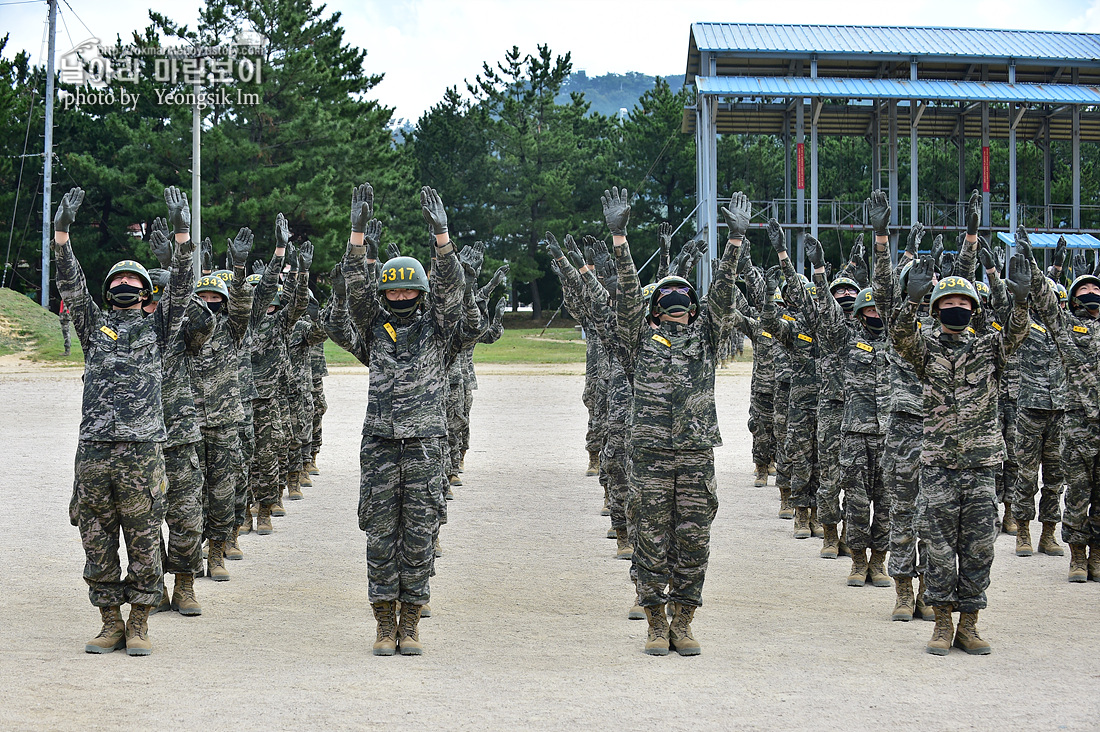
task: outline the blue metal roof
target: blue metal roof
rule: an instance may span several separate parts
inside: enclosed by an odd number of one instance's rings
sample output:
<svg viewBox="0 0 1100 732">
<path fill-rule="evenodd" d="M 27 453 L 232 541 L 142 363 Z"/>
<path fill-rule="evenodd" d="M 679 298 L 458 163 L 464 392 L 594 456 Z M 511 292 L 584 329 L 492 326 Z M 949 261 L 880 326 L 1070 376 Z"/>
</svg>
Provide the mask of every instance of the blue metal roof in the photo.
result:
<svg viewBox="0 0 1100 732">
<path fill-rule="evenodd" d="M 700 23 L 691 25 L 691 44 L 697 51 L 734 52 L 738 55 L 785 55 L 800 54 L 907 57 L 948 57 L 962 60 L 976 58 L 1050 61 L 1061 65 L 1100 64 L 1100 34 L 935 27 L 903 27 L 726 23 Z"/>
<path fill-rule="evenodd" d="M 889 79 L 862 79 L 827 77 L 810 78 L 804 77 L 696 76 L 695 83 L 699 93 L 723 96 L 772 98 L 779 97 L 814 97 L 860 99 L 915 99 L 925 101 L 976 101 L 981 102 L 1100 105 L 1100 88 L 1065 84 L 1010 84 L 998 82 L 962 82 L 938 80 L 908 81 Z"/>
<path fill-rule="evenodd" d="M 1100 247 L 1100 240 L 1089 234 L 1069 234 L 1028 232 L 1028 238 L 1034 248 L 1047 249 L 1055 249 L 1059 236 L 1065 236 L 1068 248 L 1076 248 L 1080 249 Z M 1014 246 L 1015 235 L 1003 232 L 997 232 L 998 239 L 1007 245 Z"/>
</svg>

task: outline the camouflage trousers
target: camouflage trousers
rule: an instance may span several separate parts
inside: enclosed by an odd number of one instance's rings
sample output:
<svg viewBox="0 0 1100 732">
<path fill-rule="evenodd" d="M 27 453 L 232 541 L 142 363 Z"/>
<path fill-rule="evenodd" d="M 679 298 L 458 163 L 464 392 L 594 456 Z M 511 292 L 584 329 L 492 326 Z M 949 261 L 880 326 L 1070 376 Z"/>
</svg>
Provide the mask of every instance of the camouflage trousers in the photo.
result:
<svg viewBox="0 0 1100 732">
<path fill-rule="evenodd" d="M 586 450 L 590 453 L 600 453 L 607 436 L 608 424 L 607 399 L 607 381 L 596 376 L 586 376 L 585 386 L 582 395 L 582 401 L 587 408 L 589 413 L 588 428 L 586 434 Z"/>
<path fill-rule="evenodd" d="M 785 451 L 786 445 L 787 423 L 789 408 L 790 382 L 777 381 L 773 397 L 773 414 L 772 418 L 775 438 L 775 453 L 776 485 L 782 487 L 790 487 L 790 475 L 787 457 Z"/>
<path fill-rule="evenodd" d="M 996 468 L 992 466 L 967 469 L 956 469 L 922 465 L 920 483 L 920 502 L 928 535 L 930 550 L 926 575 L 926 602 L 932 606 L 953 606 L 958 612 L 975 612 L 985 608 L 997 531 Z"/>
<path fill-rule="evenodd" d="M 327 402 L 323 388 L 323 383 L 321 379 L 315 379 L 313 383 L 313 389 L 312 393 L 314 409 L 313 414 L 313 424 L 311 446 L 311 458 L 319 453 L 322 443 L 322 422 L 323 416 L 327 411 Z"/>
<path fill-rule="evenodd" d="M 783 451 L 790 473 L 791 501 L 795 507 L 813 507 L 816 503 L 816 497 L 819 486 L 819 472 L 817 446 L 817 408 L 809 408 L 790 406 L 787 415 L 787 433 Z"/>
<path fill-rule="evenodd" d="M 774 401 L 775 390 L 773 384 L 761 384 L 753 383 L 750 394 L 748 426 L 753 438 L 752 450 L 754 464 L 767 466 L 775 460 L 776 444 L 774 421 Z"/>
<path fill-rule="evenodd" d="M 227 540 L 231 534 L 235 513 L 237 471 L 241 456 L 238 428 L 236 423 L 226 426 L 201 428 L 202 438 L 196 445 L 199 464 L 204 476 L 202 497 L 203 515 L 203 539 L 221 541 Z"/>
<path fill-rule="evenodd" d="M 288 447 L 288 472 L 300 472 L 308 458 L 307 454 L 312 444 L 313 404 L 312 391 L 295 391 L 289 403 L 291 431 Z"/>
<path fill-rule="evenodd" d="M 162 565 L 160 544 L 162 523 L 165 517 L 167 484 L 161 443 L 135 442 L 95 442 L 82 440 L 78 444 L 75 462 L 74 511 L 86 557 L 83 576 L 89 587 L 89 599 L 96 607 L 113 607 L 125 604 L 159 605 L 161 594 Z M 126 577 L 122 577 L 118 551 L 120 531 L 124 537 L 128 562 Z"/>
<path fill-rule="evenodd" d="M 466 393 L 464 385 L 460 380 L 449 384 L 447 390 L 447 451 L 445 463 L 447 475 L 457 474 L 458 466 L 461 459 L 463 431 L 468 430 L 469 426 L 465 403 Z"/>
<path fill-rule="evenodd" d="M 925 572 L 928 559 L 928 543 L 925 537 L 926 532 L 919 510 L 921 453 L 923 438 L 923 417 L 900 412 L 891 412 L 887 420 L 882 467 L 885 488 L 889 502 L 889 545 L 888 574 L 897 577 L 914 577 Z"/>
<path fill-rule="evenodd" d="M 819 482 L 816 495 L 816 504 L 818 511 L 818 519 L 821 523 L 833 525 L 840 523 L 841 513 L 840 495 L 842 487 L 845 488 L 845 502 L 847 502 L 847 481 L 859 480 L 862 476 L 843 475 L 853 471 L 842 464 L 844 457 L 841 430 L 843 418 L 844 402 L 830 399 L 819 401 L 817 416 L 817 456 L 836 456 L 840 451 L 840 461 L 833 459 L 819 460 Z"/>
<path fill-rule="evenodd" d="M 250 401 L 245 410 L 246 419 L 238 423 L 238 430 L 241 458 L 238 465 L 234 507 L 234 519 L 235 525 L 242 525 L 245 520 L 245 514 L 249 505 L 255 502 L 255 498 L 253 494 L 250 470 L 255 450 L 255 436 L 252 406 Z"/>
<path fill-rule="evenodd" d="M 1077 409 L 1065 412 L 1063 465 L 1067 484 L 1062 522 L 1062 538 L 1067 544 L 1082 545 L 1100 541 L 1100 420 L 1086 415 Z"/>
<path fill-rule="evenodd" d="M 429 582 L 434 556 L 433 540 L 444 504 L 447 480 L 444 474 L 445 439 L 436 437 L 396 440 L 370 435 L 363 435 L 360 454 L 361 476 L 358 516 L 360 529 L 366 532 L 367 545 L 366 552 L 369 602 L 392 601 L 420 605 L 430 602 Z"/>
<path fill-rule="evenodd" d="M 881 466 L 884 444 L 882 435 L 865 434 L 846 432 L 841 436 L 839 460 L 844 494 L 845 541 L 854 550 L 886 551 L 889 547 L 890 529 L 890 509 Z M 834 523 L 822 518 L 821 492 L 819 491 L 818 518 L 824 523 Z"/>
<path fill-rule="evenodd" d="M 272 506 L 278 501 L 282 486 L 280 482 L 280 464 L 283 458 L 284 448 L 283 426 L 278 398 L 253 400 L 254 430 L 255 446 L 250 469 L 250 477 L 254 500 L 261 505 Z"/>
<path fill-rule="evenodd" d="M 626 505 L 629 482 L 627 471 L 626 458 L 625 433 L 620 425 L 610 430 L 600 455 L 600 481 L 605 485 L 608 495 L 612 529 L 627 528 Z"/>
<path fill-rule="evenodd" d="M 164 462 L 168 484 L 165 520 L 169 528 L 167 547 L 162 561 L 164 574 L 199 574 L 202 569 L 203 512 L 202 507 L 203 478 L 195 442 L 163 449 Z"/>
<path fill-rule="evenodd" d="M 1016 421 L 1017 405 L 1016 399 L 1002 395 L 999 401 L 999 415 L 1002 433 L 1005 444 L 1005 457 L 1001 466 L 996 475 L 996 495 L 999 503 L 1010 502 L 1012 497 L 1017 479 Z"/>
<path fill-rule="evenodd" d="M 713 450 L 692 450 L 670 451 L 636 447 L 632 448 L 631 480 L 636 493 L 637 527 L 637 573 L 641 605 L 648 608 L 671 601 L 697 607 L 702 605 L 702 591 L 709 555 L 710 528 L 718 507 Z"/>
<path fill-rule="evenodd" d="M 1043 470 L 1043 486 L 1040 494 L 1038 520 L 1044 523 L 1057 523 L 1061 521 L 1061 495 L 1065 478 L 1062 468 L 1062 439 L 1064 412 L 1026 408 L 1019 408 L 1016 415 L 1015 440 L 1018 467 L 1016 481 L 1011 497 L 1013 516 L 1019 520 L 1030 521 L 1036 519 L 1035 496 L 1039 491 L 1038 484 L 1040 462 Z"/>
<path fill-rule="evenodd" d="M 71 335 L 70 330 L 71 316 L 66 313 L 60 316 L 60 325 L 63 338 L 64 353 L 68 355 L 71 351 Z"/>
<path fill-rule="evenodd" d="M 294 435 L 291 411 L 288 396 L 281 393 L 276 399 L 279 412 L 279 421 L 281 428 L 279 435 L 280 442 L 277 448 L 278 456 L 278 486 L 276 496 L 280 497 L 287 484 L 290 467 L 290 450 Z"/>
</svg>

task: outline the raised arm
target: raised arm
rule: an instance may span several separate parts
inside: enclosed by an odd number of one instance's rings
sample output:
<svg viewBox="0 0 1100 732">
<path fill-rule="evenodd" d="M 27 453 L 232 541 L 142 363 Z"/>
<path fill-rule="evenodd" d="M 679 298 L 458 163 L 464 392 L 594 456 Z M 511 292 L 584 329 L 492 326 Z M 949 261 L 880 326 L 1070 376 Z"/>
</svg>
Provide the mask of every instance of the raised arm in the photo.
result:
<svg viewBox="0 0 1100 732">
<path fill-rule="evenodd" d="M 55 214 L 54 225 L 53 251 L 57 266 L 57 286 L 62 298 L 71 314 L 73 326 L 86 352 L 91 334 L 100 328 L 104 319 L 102 312 L 91 297 L 83 271 L 72 250 L 69 234 L 69 229 L 84 199 L 84 190 L 74 186 L 62 199 Z"/>
<path fill-rule="evenodd" d="M 601 199 L 605 220 L 612 235 L 612 245 L 618 273 L 618 281 L 621 292 L 616 304 L 616 323 L 617 337 L 623 348 L 632 353 L 645 318 L 645 306 L 641 294 L 641 287 L 626 235 L 626 229 L 630 215 L 629 193 L 625 188 L 620 192 L 617 187 L 605 191 Z"/>
<path fill-rule="evenodd" d="M 975 189 L 969 199 L 966 212 L 966 234 L 960 246 L 958 256 L 954 263 L 954 272 L 967 279 L 972 278 L 976 268 L 978 253 L 978 231 L 981 219 L 981 194 Z"/>
<path fill-rule="evenodd" d="M 890 331 L 891 339 L 898 354 L 913 365 L 918 376 L 924 379 L 924 364 L 927 347 L 917 328 L 917 317 L 920 304 L 925 296 L 931 291 L 933 286 L 934 264 L 930 257 L 922 257 L 915 262 L 909 274 L 906 303 L 901 307 L 894 326 Z"/>
</svg>

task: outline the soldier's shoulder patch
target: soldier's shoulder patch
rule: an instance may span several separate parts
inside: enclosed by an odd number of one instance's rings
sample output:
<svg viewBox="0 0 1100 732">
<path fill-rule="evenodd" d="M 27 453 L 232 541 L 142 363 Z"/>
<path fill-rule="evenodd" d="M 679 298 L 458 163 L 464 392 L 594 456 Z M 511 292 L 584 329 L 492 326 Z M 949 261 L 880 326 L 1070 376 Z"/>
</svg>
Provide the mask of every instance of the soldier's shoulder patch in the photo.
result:
<svg viewBox="0 0 1100 732">
<path fill-rule="evenodd" d="M 395 343 L 397 339 L 395 330 L 391 324 L 387 322 L 383 326 L 386 331 Z"/>
<path fill-rule="evenodd" d="M 999 331 L 1003 331 L 1003 326 L 996 321 L 991 321 L 991 325 L 995 330 Z"/>
<path fill-rule="evenodd" d="M 772 334 L 766 331 L 761 331 L 761 335 L 764 337 L 769 338 L 773 338 Z"/>
<path fill-rule="evenodd" d="M 785 320 L 789 321 L 790 322 L 795 322 L 796 320 L 794 317 L 788 314 L 784 313 L 781 317 Z"/>
<path fill-rule="evenodd" d="M 856 347 L 867 352 L 873 352 L 874 348 L 869 344 L 862 342 L 857 342 Z"/>
<path fill-rule="evenodd" d="M 1073 327 L 1073 331 L 1079 333 L 1089 333 L 1088 328 L 1084 326 L 1075 325 Z"/>
<path fill-rule="evenodd" d="M 1030 325 L 1031 328 L 1041 333 L 1047 333 L 1046 328 L 1036 323 L 1032 322 Z"/>
<path fill-rule="evenodd" d="M 917 330 L 921 330 L 923 328 L 923 324 L 922 322 L 918 320 L 916 323 Z"/>
<path fill-rule="evenodd" d="M 809 343 L 813 343 L 813 338 L 800 332 L 797 336 L 799 340 L 801 340 Z"/>
<path fill-rule="evenodd" d="M 669 340 L 658 334 L 652 335 L 652 340 L 656 341 L 663 344 L 667 347 L 671 347 L 672 344 Z"/>
<path fill-rule="evenodd" d="M 107 326 L 101 326 L 100 331 L 107 335 L 110 338 L 117 341 L 119 335 L 113 330 Z"/>
<path fill-rule="evenodd" d="M 971 334 L 976 334 L 975 328 L 969 327 L 965 330 Z"/>
</svg>

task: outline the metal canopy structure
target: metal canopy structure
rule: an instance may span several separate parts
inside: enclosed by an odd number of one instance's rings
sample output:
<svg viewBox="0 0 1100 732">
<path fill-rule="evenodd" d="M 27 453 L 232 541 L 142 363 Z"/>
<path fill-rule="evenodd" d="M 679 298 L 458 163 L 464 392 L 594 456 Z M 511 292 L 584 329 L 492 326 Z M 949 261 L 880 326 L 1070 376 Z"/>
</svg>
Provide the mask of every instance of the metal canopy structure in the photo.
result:
<svg viewBox="0 0 1100 732">
<path fill-rule="evenodd" d="M 695 134 L 697 145 L 697 228 L 707 236 L 712 260 L 718 252 L 717 136 L 721 134 L 767 134 L 782 137 L 786 148 L 784 199 L 759 208 L 798 228 L 798 265 L 803 266 L 802 232 L 818 235 L 820 228 L 859 228 L 868 224 L 861 202 L 821 202 L 818 195 L 818 136 L 823 135 L 861 136 L 871 142 L 871 187 L 887 188 L 892 202 L 895 244 L 903 209 L 908 209 L 907 226 L 917 221 L 952 229 L 961 223 L 967 188 L 965 161 L 968 139 L 982 144 L 982 188 L 990 190 L 990 139 L 1008 140 L 1009 200 L 1006 205 L 983 197 L 983 221 L 990 222 L 993 205 L 1010 233 L 1021 223 L 1069 232 L 1100 232 L 1099 228 L 1081 228 L 1080 142 L 1100 142 L 1100 34 L 949 28 L 696 23 L 691 26 L 686 72 L 697 93 L 695 106 L 685 109 L 682 132 Z M 959 150 L 959 197 L 955 203 L 919 201 L 918 138 L 950 139 Z M 1031 140 L 1044 151 L 1044 203 L 1021 207 L 1016 199 L 1016 143 Z M 1051 202 L 1051 140 L 1072 141 L 1072 202 Z M 910 200 L 898 197 L 898 135 L 910 137 Z M 699 276 L 709 281 L 708 267 Z M 1100 228 L 1099 211 L 1092 226 Z"/>
</svg>

